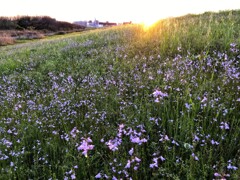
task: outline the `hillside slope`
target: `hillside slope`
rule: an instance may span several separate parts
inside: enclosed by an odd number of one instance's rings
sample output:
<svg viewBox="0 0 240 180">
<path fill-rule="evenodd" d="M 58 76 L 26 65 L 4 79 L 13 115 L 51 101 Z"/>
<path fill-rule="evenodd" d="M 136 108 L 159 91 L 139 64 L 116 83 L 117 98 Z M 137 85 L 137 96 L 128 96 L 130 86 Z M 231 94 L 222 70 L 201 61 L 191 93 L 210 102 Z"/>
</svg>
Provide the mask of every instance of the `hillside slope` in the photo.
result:
<svg viewBox="0 0 240 180">
<path fill-rule="evenodd" d="M 200 15 L 192 15 L 158 21 L 154 26 L 147 29 L 139 25 L 124 26 L 69 35 L 60 38 L 4 47 L 0 47 L 0 107 L 0 179 L 146 179 L 239 179 L 240 175 L 239 165 L 240 159 L 240 84 L 239 47 L 240 43 L 239 16 L 240 11 L 228 11 L 219 13 L 207 13 Z"/>
</svg>

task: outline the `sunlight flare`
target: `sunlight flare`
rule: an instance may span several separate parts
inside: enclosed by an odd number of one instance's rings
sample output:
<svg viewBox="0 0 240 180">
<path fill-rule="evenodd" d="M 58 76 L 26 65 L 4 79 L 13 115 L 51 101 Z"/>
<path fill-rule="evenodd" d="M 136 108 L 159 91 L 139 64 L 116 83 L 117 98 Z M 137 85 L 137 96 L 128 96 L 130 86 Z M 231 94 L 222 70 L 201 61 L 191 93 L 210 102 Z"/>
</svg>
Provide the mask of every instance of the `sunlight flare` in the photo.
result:
<svg viewBox="0 0 240 180">
<path fill-rule="evenodd" d="M 154 20 L 148 20 L 146 21 L 145 21 L 142 23 L 144 27 L 145 30 L 149 29 L 150 27 L 154 26 L 154 24 L 158 21 Z"/>
<path fill-rule="evenodd" d="M 147 30 L 152 27 L 155 26 L 153 25 L 165 16 L 163 14 L 159 16 L 155 16 L 149 13 L 149 14 L 142 18 L 142 22 L 141 23 L 143 26 L 145 30 Z"/>
</svg>

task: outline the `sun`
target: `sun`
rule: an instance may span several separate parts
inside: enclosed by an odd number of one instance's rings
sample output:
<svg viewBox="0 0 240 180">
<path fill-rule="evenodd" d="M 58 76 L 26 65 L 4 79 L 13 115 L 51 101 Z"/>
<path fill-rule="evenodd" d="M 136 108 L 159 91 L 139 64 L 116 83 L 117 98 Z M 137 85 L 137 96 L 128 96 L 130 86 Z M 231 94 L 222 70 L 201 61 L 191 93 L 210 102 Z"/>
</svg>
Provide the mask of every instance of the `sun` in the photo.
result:
<svg viewBox="0 0 240 180">
<path fill-rule="evenodd" d="M 149 10 L 145 12 L 149 12 L 144 14 L 145 15 L 140 16 L 141 20 L 141 24 L 143 24 L 143 25 L 146 30 L 153 26 L 154 26 L 155 23 L 164 18 L 165 14 L 164 16 L 164 12 L 152 13 L 151 14 L 152 9 L 147 9 Z"/>
<path fill-rule="evenodd" d="M 149 20 L 145 20 L 143 23 L 145 27 L 150 27 L 154 25 L 158 20 L 154 19 L 147 19 Z"/>
<path fill-rule="evenodd" d="M 154 26 L 159 19 L 153 18 L 149 18 L 151 19 L 146 19 L 143 21 L 141 22 L 143 23 L 141 23 L 144 29 L 144 30 L 148 30 L 150 28 Z"/>
</svg>

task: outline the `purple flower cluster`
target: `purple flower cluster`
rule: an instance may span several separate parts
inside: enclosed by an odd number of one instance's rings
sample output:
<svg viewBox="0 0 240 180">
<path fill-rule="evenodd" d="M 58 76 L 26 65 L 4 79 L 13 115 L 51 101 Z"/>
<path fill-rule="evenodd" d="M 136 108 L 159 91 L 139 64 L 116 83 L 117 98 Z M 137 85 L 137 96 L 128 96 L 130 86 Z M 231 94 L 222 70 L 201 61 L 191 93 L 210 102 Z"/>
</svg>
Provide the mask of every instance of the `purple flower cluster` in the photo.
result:
<svg viewBox="0 0 240 180">
<path fill-rule="evenodd" d="M 150 164 L 150 168 L 158 168 L 158 160 L 160 159 L 162 162 L 165 161 L 165 158 L 161 156 L 159 157 L 155 157 L 153 158 L 153 162 L 154 163 Z"/>
<path fill-rule="evenodd" d="M 118 149 L 118 148 L 121 144 L 122 143 L 122 139 L 123 135 L 129 136 L 130 141 L 135 144 L 142 145 L 142 143 L 146 143 L 148 140 L 145 138 L 141 138 L 143 132 L 144 133 L 145 131 L 142 125 L 138 126 L 139 128 L 140 126 L 140 132 L 137 131 L 132 129 L 133 128 L 128 128 L 124 129 L 125 125 L 120 123 L 117 135 L 114 139 L 111 139 L 104 143 L 108 146 L 108 148 L 113 151 L 119 150 Z M 133 149 L 129 152 L 129 153 L 133 152 Z"/>
<path fill-rule="evenodd" d="M 158 102 L 156 103 L 161 102 L 159 101 L 165 97 L 168 97 L 168 94 L 166 93 L 164 93 L 158 89 L 156 89 L 153 93 L 153 97 L 155 98 L 155 102 Z"/>
<path fill-rule="evenodd" d="M 94 147 L 94 145 L 91 145 L 92 141 L 89 137 L 87 138 L 82 138 L 82 142 L 81 142 L 80 146 L 77 147 L 78 151 L 82 150 L 83 151 L 82 153 L 85 157 L 89 156 L 87 154 L 90 149 L 91 151 Z"/>
</svg>

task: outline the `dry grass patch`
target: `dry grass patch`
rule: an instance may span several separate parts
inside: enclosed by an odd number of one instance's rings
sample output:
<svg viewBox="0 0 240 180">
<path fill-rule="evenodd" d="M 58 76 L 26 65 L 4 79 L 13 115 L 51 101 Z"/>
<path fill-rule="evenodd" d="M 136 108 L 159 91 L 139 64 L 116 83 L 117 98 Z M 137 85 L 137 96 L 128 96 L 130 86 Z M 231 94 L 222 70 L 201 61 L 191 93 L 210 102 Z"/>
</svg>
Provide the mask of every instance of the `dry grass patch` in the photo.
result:
<svg viewBox="0 0 240 180">
<path fill-rule="evenodd" d="M 2 34 L 4 35 L 0 35 L 0 46 L 10 45 L 15 43 L 15 39 L 12 37 L 6 34 Z"/>
<path fill-rule="evenodd" d="M 16 43 L 16 40 L 28 40 L 37 39 L 41 39 L 45 37 L 44 32 L 38 31 L 32 31 L 28 30 L 22 31 L 10 30 L 6 30 L 4 31 L 0 31 L 0 46 L 10 45 Z"/>
</svg>

